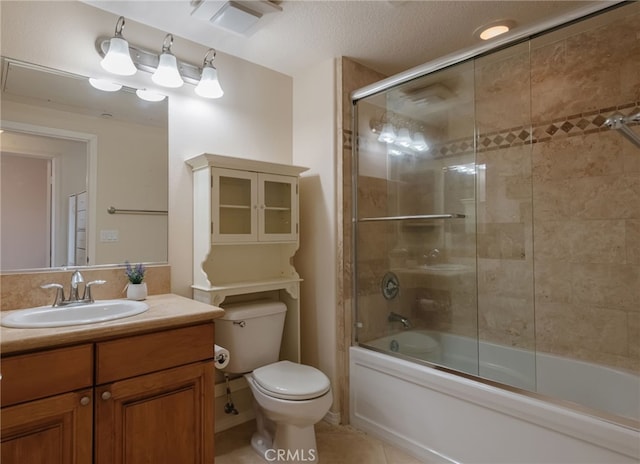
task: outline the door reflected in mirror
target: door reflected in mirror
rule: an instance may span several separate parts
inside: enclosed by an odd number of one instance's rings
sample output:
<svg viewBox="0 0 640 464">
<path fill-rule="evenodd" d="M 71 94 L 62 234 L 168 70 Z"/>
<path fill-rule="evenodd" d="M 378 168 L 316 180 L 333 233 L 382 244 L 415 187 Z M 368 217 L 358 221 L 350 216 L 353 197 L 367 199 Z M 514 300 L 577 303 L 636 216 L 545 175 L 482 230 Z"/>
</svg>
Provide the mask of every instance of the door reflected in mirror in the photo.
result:
<svg viewBox="0 0 640 464">
<path fill-rule="evenodd" d="M 133 89 L 125 87 L 116 92 L 103 92 L 92 87 L 86 78 L 10 59 L 2 58 L 2 133 L 0 137 L 0 213 L 1 241 L 0 270 L 7 271 L 67 266 L 121 264 L 125 262 L 163 263 L 167 261 L 168 150 L 167 145 L 167 102 L 150 102 L 139 99 Z"/>
</svg>

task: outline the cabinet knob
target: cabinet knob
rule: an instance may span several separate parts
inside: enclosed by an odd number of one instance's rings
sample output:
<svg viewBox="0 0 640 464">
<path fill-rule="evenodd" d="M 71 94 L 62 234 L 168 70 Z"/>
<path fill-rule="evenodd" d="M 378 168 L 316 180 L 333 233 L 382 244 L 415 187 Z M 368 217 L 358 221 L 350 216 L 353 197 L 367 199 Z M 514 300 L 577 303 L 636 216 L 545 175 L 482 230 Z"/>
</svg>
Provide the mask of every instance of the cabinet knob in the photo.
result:
<svg viewBox="0 0 640 464">
<path fill-rule="evenodd" d="M 91 401 L 89 397 L 87 396 L 83 396 L 80 400 L 80 404 L 83 406 L 87 406 L 90 402 Z"/>
<path fill-rule="evenodd" d="M 103 400 L 107 400 L 111 398 L 112 395 L 111 394 L 109 391 L 106 391 L 102 393 L 101 397 Z"/>
</svg>

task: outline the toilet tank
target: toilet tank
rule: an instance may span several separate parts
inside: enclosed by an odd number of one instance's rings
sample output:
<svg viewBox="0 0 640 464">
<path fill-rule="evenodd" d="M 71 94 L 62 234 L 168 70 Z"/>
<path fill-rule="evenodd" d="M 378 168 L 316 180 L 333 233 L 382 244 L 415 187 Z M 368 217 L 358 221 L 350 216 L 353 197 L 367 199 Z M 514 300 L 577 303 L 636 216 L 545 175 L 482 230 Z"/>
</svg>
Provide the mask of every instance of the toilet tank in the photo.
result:
<svg viewBox="0 0 640 464">
<path fill-rule="evenodd" d="M 247 302 L 235 303 L 224 305 L 225 315 L 215 320 L 215 340 L 216 344 L 227 349 L 230 353 L 228 366 L 223 371 L 236 374 L 249 372 L 259 367 L 278 361 L 287 307 L 283 302 L 271 300 L 256 300 Z"/>
</svg>

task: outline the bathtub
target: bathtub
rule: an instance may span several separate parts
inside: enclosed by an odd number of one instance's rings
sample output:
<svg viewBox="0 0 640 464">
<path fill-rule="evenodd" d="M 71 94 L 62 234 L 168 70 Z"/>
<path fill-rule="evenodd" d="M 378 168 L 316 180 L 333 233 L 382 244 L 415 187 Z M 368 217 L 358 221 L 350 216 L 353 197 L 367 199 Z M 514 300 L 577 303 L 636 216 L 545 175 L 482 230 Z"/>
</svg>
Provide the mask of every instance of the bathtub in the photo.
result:
<svg viewBox="0 0 640 464">
<path fill-rule="evenodd" d="M 640 422 L 640 376 L 604 366 L 544 353 L 536 353 L 531 351 L 480 341 L 467 337 L 424 330 L 414 330 L 401 332 L 369 342 L 362 345 L 383 352 L 390 351 L 424 361 L 443 365 L 459 371 L 475 375 L 529 391 L 535 391 L 546 396 L 566 400 Z M 478 358 L 481 362 L 476 366 Z"/>
<path fill-rule="evenodd" d="M 589 398 L 593 407 L 603 409 L 603 401 L 613 413 L 621 409 L 627 417 L 638 414 L 639 389 L 637 376 L 611 370 L 615 384 L 600 388 L 594 386 L 601 378 L 603 367 L 569 360 L 490 344 L 477 344 L 474 340 L 452 335 L 421 331 L 408 331 L 367 343 L 373 349 L 350 347 L 350 417 L 352 425 L 387 441 L 428 462 L 457 463 L 546 463 L 550 464 L 579 463 L 638 463 L 640 459 L 640 432 L 636 429 L 608 421 L 559 404 L 491 385 L 384 353 L 375 350 L 392 350 L 435 363 L 444 361 L 464 372 L 475 373 L 475 354 L 479 351 L 482 359 L 492 359 L 493 363 L 480 363 L 481 375 L 532 390 L 537 378 L 538 390 L 543 394 L 578 401 Z M 577 383 L 572 388 L 557 382 L 559 370 Z M 628 403 L 614 401 L 622 395 L 630 396 Z M 595 380 L 589 380 L 589 367 L 595 368 Z M 602 390 L 606 395 L 593 395 Z"/>
</svg>

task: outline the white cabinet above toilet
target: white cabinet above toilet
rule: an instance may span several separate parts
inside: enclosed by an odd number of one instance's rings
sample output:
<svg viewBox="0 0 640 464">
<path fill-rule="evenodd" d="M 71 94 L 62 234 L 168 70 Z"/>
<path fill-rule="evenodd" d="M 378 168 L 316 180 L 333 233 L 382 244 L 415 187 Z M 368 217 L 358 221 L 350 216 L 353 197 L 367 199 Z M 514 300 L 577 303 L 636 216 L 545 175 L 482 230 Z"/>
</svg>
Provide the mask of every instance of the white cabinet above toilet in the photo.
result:
<svg viewBox="0 0 640 464">
<path fill-rule="evenodd" d="M 218 306 L 223 303 L 252 296 L 258 298 L 277 298 L 288 306 L 280 358 L 300 362 L 299 326 L 300 312 L 299 293 L 300 277 L 292 263 L 299 244 L 298 207 L 299 203 L 298 178 L 307 168 L 296 166 L 209 154 L 204 154 L 185 160 L 193 172 L 193 299 Z"/>
</svg>

